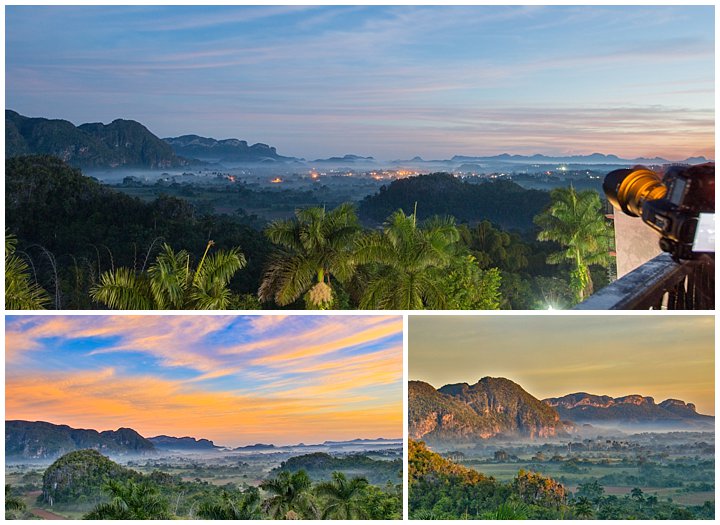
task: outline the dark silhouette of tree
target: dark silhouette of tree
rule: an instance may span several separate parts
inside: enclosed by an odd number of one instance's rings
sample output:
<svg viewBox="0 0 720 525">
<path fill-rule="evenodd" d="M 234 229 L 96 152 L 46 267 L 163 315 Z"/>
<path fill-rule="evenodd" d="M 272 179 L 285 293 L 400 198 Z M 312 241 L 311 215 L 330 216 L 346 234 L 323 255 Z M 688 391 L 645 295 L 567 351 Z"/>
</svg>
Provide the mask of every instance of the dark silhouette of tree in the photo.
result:
<svg viewBox="0 0 720 525">
<path fill-rule="evenodd" d="M 32 280 L 27 263 L 15 254 L 17 241 L 15 237 L 6 232 L 5 239 L 5 308 L 11 310 L 31 310 L 44 309 L 50 301 L 50 298 L 45 290 Z"/>
</svg>

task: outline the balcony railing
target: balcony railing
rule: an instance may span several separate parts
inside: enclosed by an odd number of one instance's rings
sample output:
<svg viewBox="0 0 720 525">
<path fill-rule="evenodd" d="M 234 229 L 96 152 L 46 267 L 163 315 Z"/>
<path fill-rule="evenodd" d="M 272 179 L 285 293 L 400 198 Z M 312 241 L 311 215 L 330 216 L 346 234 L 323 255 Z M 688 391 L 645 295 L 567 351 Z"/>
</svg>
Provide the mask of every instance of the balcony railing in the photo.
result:
<svg viewBox="0 0 720 525">
<path fill-rule="evenodd" d="M 661 254 L 594 294 L 585 301 L 575 306 L 574 310 L 711 310 L 715 309 L 714 296 L 715 281 L 714 270 L 714 260 L 710 257 L 697 261 L 674 262 L 668 254 Z"/>
</svg>

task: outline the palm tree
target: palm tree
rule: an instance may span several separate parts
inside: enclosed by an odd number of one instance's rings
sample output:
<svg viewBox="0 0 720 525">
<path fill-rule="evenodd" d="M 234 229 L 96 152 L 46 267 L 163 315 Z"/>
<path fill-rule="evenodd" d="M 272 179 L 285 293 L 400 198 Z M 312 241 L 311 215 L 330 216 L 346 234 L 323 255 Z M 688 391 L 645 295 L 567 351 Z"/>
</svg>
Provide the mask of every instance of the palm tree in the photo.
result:
<svg viewBox="0 0 720 525">
<path fill-rule="evenodd" d="M 21 511 L 25 509 L 26 505 L 24 501 L 20 498 L 12 495 L 11 490 L 11 485 L 6 483 L 5 488 L 5 511 Z"/>
<path fill-rule="evenodd" d="M 146 482 L 138 483 L 130 479 L 125 481 L 109 481 L 104 488 L 111 498 L 110 502 L 97 505 L 91 512 L 84 516 L 84 519 L 107 520 L 159 520 L 172 518 L 169 508 L 169 503 L 158 493 L 157 488 Z"/>
<path fill-rule="evenodd" d="M 316 493 L 322 497 L 326 498 L 326 502 L 325 507 L 322 513 L 322 519 L 340 519 L 344 520 L 357 519 L 367 519 L 367 510 L 363 507 L 361 499 L 365 489 L 368 485 L 368 480 L 363 477 L 354 477 L 348 480 L 344 474 L 340 472 L 332 472 L 332 481 L 318 484 L 316 488 Z"/>
<path fill-rule="evenodd" d="M 567 188 L 557 188 L 551 191 L 551 204 L 547 209 L 535 217 L 535 223 L 542 228 L 537 238 L 542 241 L 555 241 L 565 248 L 548 256 L 547 263 L 558 264 L 569 259 L 573 267 L 570 277 L 571 286 L 574 290 L 578 301 L 582 301 L 594 292 L 589 266 L 594 264 L 607 267 L 611 262 L 610 250 L 613 238 L 612 230 L 601 211 L 601 204 L 598 194 L 592 190 L 578 192 L 571 186 Z"/>
<path fill-rule="evenodd" d="M 578 518 L 583 519 L 588 519 L 592 518 L 593 514 L 593 505 L 587 497 L 582 496 L 577 499 L 574 505 L 574 513 Z"/>
<path fill-rule="evenodd" d="M 31 280 L 27 263 L 15 254 L 17 242 L 16 238 L 6 232 L 5 241 L 5 308 L 15 310 L 32 310 L 43 309 L 50 302 L 50 298 L 45 290 Z"/>
<path fill-rule="evenodd" d="M 448 303 L 446 290 L 440 285 L 437 272 L 447 268 L 455 254 L 454 246 L 460 237 L 452 217 L 433 217 L 418 228 L 415 213 L 407 217 L 401 209 L 389 216 L 382 232 L 373 232 L 359 239 L 357 243 L 356 256 L 358 263 L 367 265 L 367 275 L 363 284 L 364 292 L 360 301 L 360 307 L 370 309 L 421 309 L 426 308 L 443 309 Z"/>
<path fill-rule="evenodd" d="M 485 519 L 496 520 L 524 520 L 528 519 L 528 506 L 522 502 L 508 500 L 500 505 L 493 511 L 486 513 L 484 517 Z"/>
<path fill-rule="evenodd" d="M 205 501 L 200 504 L 197 512 L 197 516 L 202 519 L 213 520 L 247 520 L 262 519 L 262 513 L 260 507 L 260 497 L 258 489 L 253 487 L 239 496 L 234 497 L 226 491 L 223 491 L 221 496 L 220 501 Z"/>
<path fill-rule="evenodd" d="M 345 203 L 328 212 L 324 207 L 313 207 L 295 211 L 295 219 L 272 222 L 266 230 L 266 235 L 272 242 L 280 246 L 281 250 L 270 258 L 258 294 L 260 299 L 265 302 L 273 300 L 280 306 L 288 305 L 304 295 L 309 308 L 329 309 L 333 301 L 332 277 L 341 283 L 346 281 L 355 273 L 352 252 L 353 240 L 361 229 L 352 204 Z"/>
<path fill-rule="evenodd" d="M 291 519 L 295 517 L 308 518 L 316 517 L 316 510 L 310 494 L 312 483 L 304 469 L 294 473 L 283 471 L 275 478 L 264 480 L 259 487 L 272 495 L 262 502 L 263 509 L 273 519 Z"/>
<path fill-rule="evenodd" d="M 236 272 L 245 266 L 246 259 L 238 247 L 227 251 L 222 250 L 208 256 L 209 249 L 215 244 L 210 240 L 196 269 L 191 269 L 189 252 L 182 250 L 176 253 L 169 245 L 163 244 L 160 254 L 146 272 L 137 272 L 128 268 L 120 268 L 102 273 L 98 283 L 91 289 L 90 294 L 93 299 L 113 309 L 227 309 L 231 303 L 232 295 L 227 285 Z"/>
<path fill-rule="evenodd" d="M 638 501 L 644 501 L 644 495 L 643 491 L 639 488 L 638 487 L 634 487 L 631 491 L 630 495 L 632 499 L 634 499 Z"/>
</svg>

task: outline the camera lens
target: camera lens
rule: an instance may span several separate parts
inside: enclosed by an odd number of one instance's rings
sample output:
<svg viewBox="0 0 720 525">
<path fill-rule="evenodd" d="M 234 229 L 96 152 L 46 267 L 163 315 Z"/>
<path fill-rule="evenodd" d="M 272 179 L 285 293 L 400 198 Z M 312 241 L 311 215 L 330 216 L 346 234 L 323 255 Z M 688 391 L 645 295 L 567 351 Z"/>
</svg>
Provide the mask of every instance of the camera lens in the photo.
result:
<svg viewBox="0 0 720 525">
<path fill-rule="evenodd" d="M 642 204 L 646 201 L 660 199 L 664 197 L 667 191 L 666 186 L 662 183 L 659 175 L 651 170 L 641 166 L 630 169 L 619 169 L 608 173 L 603 184 L 603 189 L 608 199 L 615 207 L 620 209 L 628 215 L 637 217 L 642 215 Z"/>
</svg>

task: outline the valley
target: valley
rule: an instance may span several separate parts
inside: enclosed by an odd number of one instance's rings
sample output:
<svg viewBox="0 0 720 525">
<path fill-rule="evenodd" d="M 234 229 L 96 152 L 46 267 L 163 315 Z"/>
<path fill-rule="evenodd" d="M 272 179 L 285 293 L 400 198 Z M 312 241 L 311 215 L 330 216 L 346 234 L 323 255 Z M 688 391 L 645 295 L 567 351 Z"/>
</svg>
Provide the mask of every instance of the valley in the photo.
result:
<svg viewBox="0 0 720 525">
<path fill-rule="evenodd" d="M 695 404 L 672 398 L 656 403 L 654 398 L 637 394 L 615 397 L 581 392 L 540 400 L 509 379 L 485 377 L 473 385 L 466 383 L 449 384 L 437 389 L 423 381 L 409 382 L 409 436 L 411 440 L 411 517 L 426 519 L 480 518 L 493 519 L 510 512 L 514 519 L 669 519 L 706 519 L 714 517 L 715 487 L 715 446 L 714 417 L 698 413 Z M 429 464 L 413 473 L 413 464 L 425 462 Z M 467 510 L 474 506 L 475 514 Z"/>
<path fill-rule="evenodd" d="M 277 494 L 273 484 L 282 479 L 291 485 L 306 479 L 303 490 L 312 501 L 308 516 L 322 517 L 325 499 L 315 490 L 324 484 L 332 484 L 339 474 L 343 480 L 363 479 L 365 484 L 357 498 L 375 518 L 391 519 L 400 517 L 402 486 L 402 440 L 359 440 L 312 445 L 278 446 L 260 444 L 236 448 L 220 447 L 204 440 L 177 439 L 163 436 L 162 447 L 141 451 L 116 448 L 109 458 L 92 449 L 80 448 L 56 458 L 29 458 L 16 455 L 7 459 L 5 467 L 5 478 L 12 495 L 25 503 L 24 511 L 15 511 L 14 518 L 81 519 L 110 502 L 111 480 L 120 482 L 123 488 L 141 488 L 164 502 L 165 518 L 216 519 L 207 509 L 229 502 L 244 509 L 245 514 L 236 515 L 237 520 L 268 517 L 262 503 Z M 7 435 L 11 441 L 15 437 L 11 429 Z"/>
<path fill-rule="evenodd" d="M 476 470 L 503 482 L 510 482 L 520 470 L 539 472 L 559 482 L 572 494 L 583 493 L 583 487 L 596 484 L 602 487 L 604 496 L 624 497 L 632 494 L 633 489 L 639 488 L 645 496 L 685 506 L 701 505 L 706 501 L 714 501 L 714 432 L 648 432 L 635 434 L 602 431 L 592 437 L 573 440 L 534 440 L 492 439 L 466 446 L 434 446 L 434 450 L 462 465 Z"/>
</svg>

